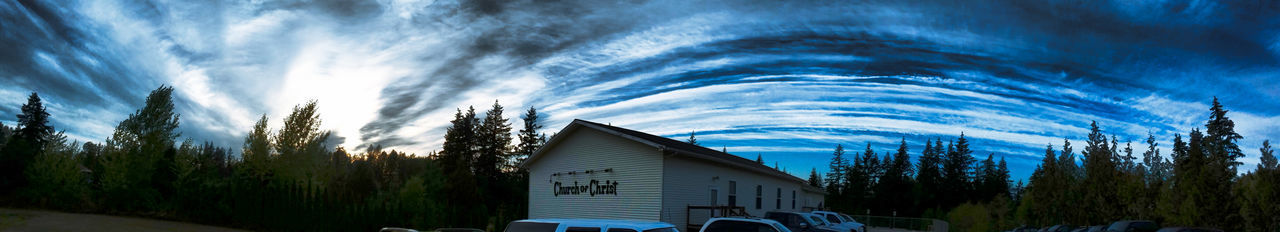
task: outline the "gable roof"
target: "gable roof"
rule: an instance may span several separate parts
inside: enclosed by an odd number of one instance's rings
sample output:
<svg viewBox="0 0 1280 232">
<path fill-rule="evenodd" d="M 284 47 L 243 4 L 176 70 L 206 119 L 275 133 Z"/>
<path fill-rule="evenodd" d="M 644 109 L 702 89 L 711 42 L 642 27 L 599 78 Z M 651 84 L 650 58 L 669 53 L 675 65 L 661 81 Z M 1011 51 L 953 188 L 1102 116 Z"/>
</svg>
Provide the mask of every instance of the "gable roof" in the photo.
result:
<svg viewBox="0 0 1280 232">
<path fill-rule="evenodd" d="M 777 177 L 797 182 L 803 186 L 806 190 L 814 192 L 825 193 L 822 189 L 808 185 L 806 180 L 800 178 L 764 165 L 752 160 L 712 149 L 668 138 L 628 129 L 579 119 L 576 119 L 555 135 L 541 148 L 519 165 L 524 168 L 545 154 L 549 148 L 563 140 L 568 131 L 583 128 L 589 128 L 655 147 L 663 151 L 720 164 L 734 166 L 758 173 Z"/>
</svg>

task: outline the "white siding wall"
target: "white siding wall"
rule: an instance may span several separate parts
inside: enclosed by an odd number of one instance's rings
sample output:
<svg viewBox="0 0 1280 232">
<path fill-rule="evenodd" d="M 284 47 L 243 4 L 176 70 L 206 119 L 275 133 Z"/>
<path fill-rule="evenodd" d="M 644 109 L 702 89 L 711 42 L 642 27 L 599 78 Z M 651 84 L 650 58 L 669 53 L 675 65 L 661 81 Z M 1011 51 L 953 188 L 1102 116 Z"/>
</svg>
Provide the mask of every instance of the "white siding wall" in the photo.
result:
<svg viewBox="0 0 1280 232">
<path fill-rule="evenodd" d="M 576 218 L 627 219 L 655 221 L 659 219 L 663 159 L 657 148 L 584 127 L 560 136 L 568 136 L 530 164 L 529 218 Z M 571 186 L 574 181 L 586 183 L 592 179 L 618 181 L 617 195 L 554 195 L 553 184 L 556 180 Z M 600 170 L 612 167 L 613 172 L 607 173 L 584 174 L 585 169 Z M 552 173 L 561 173 L 577 170 L 577 175 L 561 175 L 553 178 Z"/>
<path fill-rule="evenodd" d="M 720 205 L 728 205 L 729 181 L 735 181 L 737 189 L 736 193 L 737 199 L 736 205 L 745 207 L 751 216 L 762 217 L 767 211 L 800 211 L 809 203 L 812 208 L 817 206 L 815 200 L 806 201 L 806 197 L 813 198 L 815 193 L 806 194 L 801 183 L 745 170 L 739 167 L 678 156 L 672 156 L 665 159 L 663 182 L 663 205 L 661 221 L 671 223 L 683 231 L 687 228 L 686 209 L 688 205 L 706 206 L 711 204 L 710 188 L 717 189 L 716 202 Z M 688 219 L 696 224 L 703 224 L 708 218 L 709 211 L 705 210 L 690 211 L 694 216 Z M 761 208 L 757 209 L 755 205 L 757 184 L 762 186 Z M 778 187 L 782 189 L 782 201 L 781 209 L 776 208 Z M 796 192 L 796 203 L 793 210 L 791 203 L 792 190 Z"/>
</svg>

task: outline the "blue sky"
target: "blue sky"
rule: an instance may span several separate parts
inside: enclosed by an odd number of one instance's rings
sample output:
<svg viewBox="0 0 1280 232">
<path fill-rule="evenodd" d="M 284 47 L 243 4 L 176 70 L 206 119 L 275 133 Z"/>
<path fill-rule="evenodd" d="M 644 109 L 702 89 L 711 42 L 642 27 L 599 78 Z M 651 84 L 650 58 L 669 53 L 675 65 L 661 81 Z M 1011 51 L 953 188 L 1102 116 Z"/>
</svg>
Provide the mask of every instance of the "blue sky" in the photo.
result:
<svg viewBox="0 0 1280 232">
<path fill-rule="evenodd" d="M 421 154 L 439 148 L 446 125 L 457 108 L 475 104 L 482 112 L 496 99 L 507 107 L 507 117 L 515 118 L 530 106 L 545 114 L 548 134 L 579 118 L 682 139 L 695 130 L 701 143 L 753 159 L 757 154 L 797 175 L 825 165 L 835 144 L 842 144 L 859 153 L 869 141 L 877 152 L 891 151 L 903 137 L 916 157 L 928 138 L 953 139 L 964 131 L 981 158 L 991 153 L 1009 160 L 1015 178 L 1023 179 L 1033 170 L 1047 143 L 1059 148 L 1063 139 L 1082 140 L 1092 119 L 1098 121 L 1106 133 L 1137 142 L 1154 133 L 1167 155 L 1173 136 L 1203 125 L 1212 97 L 1217 96 L 1230 110 L 1246 152 L 1245 171 L 1257 164 L 1260 142 L 1280 136 L 1280 6 L 1263 1 L 910 1 L 740 1 L 726 2 L 649 1 L 209 1 L 0 1 L 0 122 L 12 124 L 26 95 L 35 90 L 46 100 L 55 127 L 82 141 L 103 141 L 116 124 L 141 105 L 146 93 L 162 84 L 176 86 L 183 136 L 236 148 L 259 115 L 266 114 L 275 128 L 292 107 L 311 98 L 319 101 L 323 126 L 338 133 L 335 142 L 350 148 L 377 144 Z"/>
</svg>

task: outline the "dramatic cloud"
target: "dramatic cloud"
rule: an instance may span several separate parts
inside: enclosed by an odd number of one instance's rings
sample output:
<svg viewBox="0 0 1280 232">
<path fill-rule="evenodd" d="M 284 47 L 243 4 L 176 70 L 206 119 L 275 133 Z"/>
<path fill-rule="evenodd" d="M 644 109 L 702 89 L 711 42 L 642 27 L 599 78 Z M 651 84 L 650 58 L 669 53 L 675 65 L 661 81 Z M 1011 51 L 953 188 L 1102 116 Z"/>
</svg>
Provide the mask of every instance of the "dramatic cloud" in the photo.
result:
<svg viewBox="0 0 1280 232">
<path fill-rule="evenodd" d="M 824 165 L 836 143 L 859 152 L 869 143 L 878 152 L 892 151 L 903 138 L 917 154 L 927 139 L 953 140 L 962 132 L 973 141 L 980 157 L 992 152 L 1009 160 L 1018 179 L 1029 175 L 1046 145 L 1060 146 L 1064 138 L 1081 141 L 1091 120 L 1121 140 L 1139 142 L 1152 133 L 1166 150 L 1174 135 L 1204 125 L 1211 99 L 1216 96 L 1227 106 L 1244 140 L 1246 171 L 1257 162 L 1256 148 L 1265 139 L 1280 139 L 1280 17 L 1280 5 L 1265 2 L 1055 1 L 904 2 L 900 1 L 751 2 L 623 1 L 249 1 L 216 2 L 162 1 L 151 3 L 102 1 L 50 2 L 0 1 L 0 84 L 0 121 L 10 124 L 28 92 L 39 92 L 50 106 L 55 126 L 77 139 L 99 141 L 109 136 L 114 125 L 139 106 L 148 91 L 164 84 L 177 87 L 184 136 L 235 148 L 257 117 L 265 113 L 275 125 L 296 104 L 318 99 L 324 124 L 341 136 L 328 142 L 354 148 L 377 144 L 421 154 L 438 148 L 451 115 L 472 105 L 482 112 L 498 99 L 512 119 L 531 106 L 544 113 L 549 134 L 577 117 L 681 139 L 696 130 L 701 143 L 751 158 L 758 153 L 795 174 Z"/>
</svg>

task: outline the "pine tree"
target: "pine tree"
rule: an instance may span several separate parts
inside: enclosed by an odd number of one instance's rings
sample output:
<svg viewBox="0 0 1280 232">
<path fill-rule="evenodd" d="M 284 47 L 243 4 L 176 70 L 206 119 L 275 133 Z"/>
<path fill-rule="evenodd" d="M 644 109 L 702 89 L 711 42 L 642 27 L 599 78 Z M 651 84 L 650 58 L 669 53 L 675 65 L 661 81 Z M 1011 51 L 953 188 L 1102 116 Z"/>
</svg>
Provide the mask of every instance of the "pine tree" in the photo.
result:
<svg viewBox="0 0 1280 232">
<path fill-rule="evenodd" d="M 480 121 L 476 118 L 474 107 L 470 107 L 465 115 L 459 109 L 445 134 L 445 141 L 439 158 L 442 168 L 442 172 L 450 181 L 445 182 L 446 202 L 466 202 L 470 204 L 452 204 L 443 211 L 448 212 L 444 216 L 448 226 L 459 227 L 470 227 L 484 225 L 483 216 L 487 207 L 478 208 L 469 206 L 480 205 L 486 205 L 482 198 L 478 196 L 479 192 L 473 165 L 475 155 L 478 151 L 476 130 Z"/>
<path fill-rule="evenodd" d="M 1226 116 L 1227 112 L 1215 96 L 1210 113 L 1210 119 L 1205 125 L 1206 133 L 1201 145 L 1204 150 L 1205 165 L 1200 174 L 1205 179 L 1201 188 L 1205 190 L 1204 199 L 1205 203 L 1200 205 L 1206 217 L 1201 218 L 1210 225 L 1234 231 L 1242 230 L 1238 218 L 1230 215 L 1240 210 L 1231 192 L 1233 182 L 1237 174 L 1237 167 L 1242 163 L 1236 160 L 1244 156 L 1236 142 L 1243 137 L 1234 131 L 1234 122 Z"/>
<path fill-rule="evenodd" d="M 0 188 L 0 195 L 26 186 L 27 178 L 23 175 L 26 169 L 45 148 L 54 129 L 50 124 L 50 116 L 38 95 L 33 92 L 28 98 L 28 102 L 21 107 L 21 113 L 17 115 L 18 121 L 11 141 L 6 142 L 4 148 L 0 150 Z"/>
<path fill-rule="evenodd" d="M 517 145 L 516 152 L 516 163 L 523 163 L 528 157 L 541 148 L 546 141 L 546 136 L 538 131 L 544 127 L 539 122 L 540 118 L 535 108 L 531 107 L 526 112 L 523 118 L 524 122 L 524 126 L 519 132 L 518 138 L 521 142 Z"/>
<path fill-rule="evenodd" d="M 690 144 L 696 145 L 700 145 L 697 141 L 695 137 L 696 135 L 696 131 L 692 131 L 690 134 L 690 135 L 686 142 Z"/>
<path fill-rule="evenodd" d="M 1091 129 L 1083 154 L 1085 159 L 1083 163 L 1085 175 L 1081 186 L 1084 199 L 1084 223 L 1091 224 L 1099 224 L 1113 221 L 1121 216 L 1123 211 L 1121 207 L 1120 196 L 1117 190 L 1120 186 L 1121 181 L 1117 178 L 1121 173 L 1116 164 L 1117 152 L 1113 149 L 1116 143 L 1108 144 L 1106 136 L 1102 134 L 1096 122 L 1090 123 Z"/>
<path fill-rule="evenodd" d="M 942 166 L 943 179 L 942 184 L 942 191 L 949 193 L 944 201 L 944 208 L 952 207 L 960 204 L 974 197 L 972 193 L 972 176 L 969 171 L 974 162 L 969 149 L 967 140 L 962 132 L 960 137 L 954 144 L 949 144 Z"/>
<path fill-rule="evenodd" d="M 763 159 L 762 158 L 762 154 L 760 154 L 758 153 L 756 161 L 757 163 L 763 165 L 764 163 Z"/>
<path fill-rule="evenodd" d="M 826 179 L 827 183 L 826 183 L 828 191 L 838 191 L 844 182 L 845 168 L 849 162 L 844 157 L 844 150 L 841 144 L 838 143 L 832 155 L 831 161 L 829 163 L 829 170 Z"/>
<path fill-rule="evenodd" d="M 1277 161 L 1277 157 L 1274 155 L 1274 151 L 1270 145 L 1269 140 L 1264 140 L 1262 147 L 1259 149 L 1260 153 L 1260 162 L 1256 168 L 1256 170 L 1263 171 L 1274 171 L 1280 169 L 1280 165 Z"/>
<path fill-rule="evenodd" d="M 21 107 L 21 114 L 17 115 L 18 121 L 16 134 L 16 138 L 24 140 L 30 145 L 36 148 L 35 152 L 38 153 L 48 141 L 48 138 L 54 133 L 54 129 L 50 124 L 50 116 L 37 93 L 33 92 L 28 98 L 28 102 Z"/>
<path fill-rule="evenodd" d="M 817 187 L 821 187 L 824 182 L 821 177 L 816 171 L 816 168 L 813 168 L 810 175 L 808 179 L 808 183 L 810 186 Z"/>
<path fill-rule="evenodd" d="M 921 187 L 920 206 L 930 209 L 941 210 L 938 200 L 939 195 L 944 193 L 940 193 L 941 171 L 939 166 L 942 158 L 940 152 L 935 148 L 940 148 L 940 146 L 935 147 L 932 140 L 926 141 L 926 147 L 923 151 L 922 155 L 918 158 L 916 180 Z M 940 138 L 937 143 L 940 145 Z"/>
</svg>

